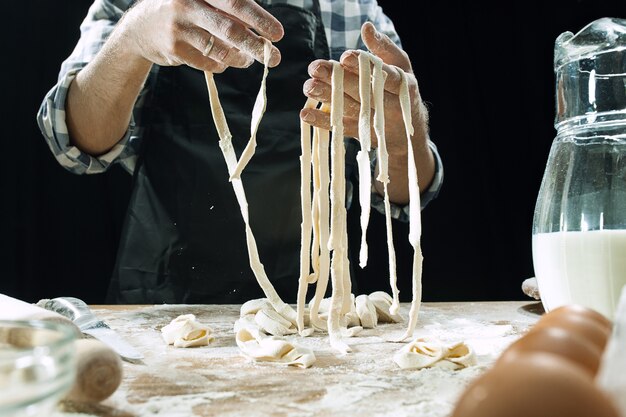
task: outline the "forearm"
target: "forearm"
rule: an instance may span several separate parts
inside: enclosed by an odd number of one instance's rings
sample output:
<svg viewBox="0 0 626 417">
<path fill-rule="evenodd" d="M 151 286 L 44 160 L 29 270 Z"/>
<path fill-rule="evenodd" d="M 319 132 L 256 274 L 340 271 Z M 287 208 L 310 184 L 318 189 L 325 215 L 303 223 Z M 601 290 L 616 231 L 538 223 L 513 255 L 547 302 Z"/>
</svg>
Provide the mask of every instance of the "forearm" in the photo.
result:
<svg viewBox="0 0 626 417">
<path fill-rule="evenodd" d="M 134 51 L 125 36 L 123 19 L 94 59 L 79 72 L 69 88 L 66 105 L 66 119 L 71 142 L 82 151 L 92 155 L 100 155 L 111 149 L 123 136 L 128 127 L 136 100 L 144 84 L 152 64 Z"/>
<path fill-rule="evenodd" d="M 435 172 L 435 159 L 433 152 L 428 144 L 427 121 L 427 111 L 421 102 L 420 105 L 414 106 L 420 110 L 414 112 L 412 116 L 413 120 L 413 126 L 415 134 L 411 137 L 413 152 L 417 170 L 419 190 L 426 190 L 430 185 L 433 180 Z M 388 147 L 389 158 L 388 169 L 390 182 L 388 184 L 388 190 L 390 201 L 401 205 L 409 203 L 408 154 L 408 148 L 405 140 L 400 140 L 395 142 L 396 146 Z M 374 181 L 374 187 L 379 194 L 384 195 L 384 187 L 382 183 L 378 181 Z M 376 170 L 376 177 L 378 174 L 380 161 L 377 161 Z M 396 144 L 403 144 L 403 146 L 399 146 Z"/>
<path fill-rule="evenodd" d="M 407 152 L 400 154 L 389 155 L 389 175 L 388 192 L 390 201 L 396 204 L 403 205 L 409 203 L 409 198 L 407 160 Z M 428 188 L 432 181 L 434 175 L 435 163 L 433 154 L 427 144 L 425 144 L 414 151 L 418 175 L 418 182 L 420 190 L 424 190 Z M 374 187 L 379 194 L 384 195 L 384 187 L 382 183 L 378 181 L 374 181 Z M 379 169 L 378 163 L 376 169 L 376 175 L 378 175 Z"/>
</svg>

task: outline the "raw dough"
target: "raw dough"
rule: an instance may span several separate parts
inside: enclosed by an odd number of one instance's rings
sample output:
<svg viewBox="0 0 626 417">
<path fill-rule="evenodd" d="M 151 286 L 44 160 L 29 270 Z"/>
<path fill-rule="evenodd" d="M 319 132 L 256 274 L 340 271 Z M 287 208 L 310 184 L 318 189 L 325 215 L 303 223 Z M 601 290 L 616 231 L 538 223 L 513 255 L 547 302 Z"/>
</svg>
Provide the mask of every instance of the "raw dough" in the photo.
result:
<svg viewBox="0 0 626 417">
<path fill-rule="evenodd" d="M 328 242 L 328 249 L 332 251 L 331 270 L 331 281 L 332 285 L 331 300 L 331 306 L 328 318 L 328 331 L 331 346 L 342 353 L 350 352 L 351 348 L 342 340 L 342 324 L 341 317 L 349 307 L 350 286 L 349 275 L 349 266 L 347 262 L 347 239 L 345 197 L 345 152 L 343 118 L 343 89 L 344 71 L 342 66 L 337 62 L 333 62 L 333 69 L 331 78 L 332 96 L 331 113 L 330 117 L 332 129 L 331 152 L 331 175 L 330 198 L 331 206 L 330 229 L 330 236 Z M 348 297 L 348 303 L 343 299 Z"/>
<path fill-rule="evenodd" d="M 528 296 L 536 300 L 541 300 L 539 289 L 536 278 L 532 277 L 524 280 L 521 287 L 523 292 Z"/>
<path fill-rule="evenodd" d="M 265 298 L 250 300 L 243 304 L 240 310 L 240 318 L 252 322 L 266 335 L 279 336 L 294 334 L 298 332 L 295 324 L 275 309 L 269 301 Z M 300 334 L 305 337 L 310 335 L 314 330 L 309 328 L 304 330 Z M 306 319 L 304 323 L 306 325 L 310 324 Z"/>
<path fill-rule="evenodd" d="M 320 304 L 327 290 L 330 274 L 330 252 L 327 244 L 330 232 L 329 218 L 330 208 L 329 190 L 330 182 L 329 150 L 330 136 L 328 131 L 320 129 L 315 129 L 314 136 L 314 155 L 313 160 L 314 182 L 314 196 L 313 207 L 315 240 L 312 249 L 312 265 L 316 282 L 315 295 L 310 303 L 309 314 L 311 324 L 315 329 L 327 331 L 327 322 L 322 320 L 318 314 Z"/>
<path fill-rule="evenodd" d="M 266 79 L 269 72 L 268 66 L 271 55 L 271 42 L 263 37 L 264 43 L 264 68 L 260 88 L 252 111 L 251 128 L 251 135 L 248 144 L 242 153 L 238 162 L 230 177 L 231 182 L 235 178 L 239 179 L 242 172 L 254 154 L 256 147 L 256 136 L 263 115 L 266 109 L 267 100 L 266 93 Z"/>
<path fill-rule="evenodd" d="M 352 335 L 357 333 L 352 329 L 356 327 L 365 328 L 372 328 L 376 327 L 378 323 L 398 323 L 403 321 L 403 317 L 398 314 L 392 316 L 389 312 L 389 308 L 392 303 L 392 297 L 388 294 L 382 291 L 378 291 L 367 295 L 351 296 L 352 302 L 350 311 L 343 317 L 344 323 L 342 323 L 343 327 L 347 327 Z M 322 318 L 327 318 L 331 305 L 331 298 L 324 298 L 320 304 L 319 311 Z"/>
<path fill-rule="evenodd" d="M 376 309 L 378 320 L 378 322 L 383 323 L 399 323 L 403 321 L 402 315 L 396 314 L 391 314 L 389 311 L 393 301 L 392 297 L 387 293 L 383 291 L 377 291 L 369 294 L 369 299 L 374 305 Z"/>
<path fill-rule="evenodd" d="M 275 336 L 283 336 L 283 335 L 296 333 L 296 329 L 294 328 L 292 323 L 287 320 L 274 310 L 268 308 L 259 310 L 255 315 L 255 322 L 266 332 Z"/>
<path fill-rule="evenodd" d="M 361 323 L 362 327 L 367 328 L 375 328 L 378 323 L 378 319 L 375 306 L 372 302 L 367 295 L 358 295 L 355 300 L 355 305 L 356 311 Z"/>
<path fill-rule="evenodd" d="M 378 143 L 378 148 L 377 146 L 379 170 L 377 180 L 383 184 L 384 190 L 384 200 L 387 238 L 390 286 L 392 291 L 393 302 L 390 308 L 390 314 L 397 314 L 399 306 L 399 291 L 397 287 L 396 257 L 393 239 L 390 202 L 389 198 L 388 189 L 389 178 L 388 171 L 388 152 L 386 146 L 384 119 L 384 87 L 386 76 L 382 69 L 382 59 L 370 54 L 370 59 L 374 66 L 372 78 L 374 105 L 374 130 Z"/>
<path fill-rule="evenodd" d="M 298 331 L 291 322 L 280 315 L 265 298 L 246 302 L 241 308 L 242 316 L 235 323 L 234 328 L 236 335 L 236 342 L 242 353 L 254 361 L 278 363 L 306 368 L 310 367 L 315 361 L 315 355 L 311 349 L 296 345 L 280 337 L 287 334 L 294 334 Z"/>
<path fill-rule="evenodd" d="M 301 121 L 301 144 L 302 154 L 300 159 L 301 175 L 301 215 L 302 213 L 301 234 L 300 273 L 297 297 L 297 328 L 301 334 L 304 330 L 304 308 L 306 301 L 306 295 L 309 283 L 313 280 L 310 277 L 311 260 L 310 251 L 313 225 L 312 221 L 313 215 L 312 211 L 313 205 L 311 198 L 311 177 L 312 149 L 311 132 L 304 121 Z M 311 108 L 315 106 L 315 100 L 308 99 L 304 108 Z"/>
<path fill-rule="evenodd" d="M 351 293 L 350 267 L 347 251 L 347 229 L 345 199 L 345 154 L 343 116 L 343 69 L 338 62 L 333 62 L 331 106 L 322 105 L 321 110 L 330 111 L 332 142 L 328 131 L 315 128 L 311 137 L 311 126 L 301 121 L 301 189 L 302 211 L 300 271 L 296 310 L 282 301 L 265 272 L 249 222 L 248 205 L 240 175 L 253 154 L 256 144 L 256 133 L 267 103 L 266 86 L 270 48 L 270 41 L 265 41 L 263 78 L 252 116 L 250 140 L 238 162 L 232 143 L 232 136 L 229 130 L 212 73 L 205 73 L 213 119 L 220 138 L 219 145 L 223 153 L 245 226 L 250 266 L 267 298 L 263 301 L 252 301 L 243 305 L 241 312 L 247 323 L 253 321 L 263 334 L 282 335 L 298 332 L 305 337 L 315 329 L 328 330 L 331 346 L 343 353 L 351 349 L 341 338 L 355 334 L 361 327 L 374 327 L 380 322 L 398 322 L 399 292 L 397 286 L 396 262 L 388 190 L 389 176 L 384 121 L 384 85 L 387 74 L 382 70 L 382 59 L 362 50 L 359 55 L 360 73 L 359 93 L 361 101 L 359 116 L 359 134 L 362 146 L 357 156 L 360 181 L 361 225 L 362 234 L 360 256 L 360 266 L 365 267 L 368 257 L 366 235 L 370 209 L 371 174 L 369 160 L 371 148 L 371 95 L 373 99 L 373 127 L 378 143 L 379 172 L 377 179 L 384 185 L 384 196 L 389 264 L 389 275 L 392 297 L 385 293 L 359 296 L 356 300 Z M 422 257 L 420 245 L 421 225 L 419 191 L 411 138 L 413 134 L 406 73 L 399 69 L 402 79 L 400 99 L 407 136 L 411 225 L 408 239 L 414 249 L 413 274 L 413 295 L 408 328 L 402 340 L 412 335 L 416 325 L 421 299 L 421 273 Z M 332 291 L 326 323 L 322 318 L 320 308 L 330 277 L 332 281 Z M 248 331 L 237 340 L 243 346 L 260 348 L 261 340 Z M 309 314 L 306 318 L 305 306 L 307 289 L 312 282 L 317 284 L 314 296 L 309 305 Z M 308 109 L 319 104 L 309 98 L 305 105 Z M 283 352 L 273 343 L 273 353 Z M 305 329 L 307 317 L 311 328 Z M 310 189 L 311 179 L 313 183 L 313 195 Z M 332 170 L 327 165 L 330 158 Z"/>
<path fill-rule="evenodd" d="M 464 343 L 460 342 L 450 345 L 446 345 L 434 338 L 419 338 L 402 347 L 393 359 L 402 369 L 420 369 L 430 367 L 441 367 L 452 370 L 456 370 L 468 367 L 476 364 L 476 358 L 473 349 Z"/>
<path fill-rule="evenodd" d="M 231 182 L 238 202 L 245 225 L 247 246 L 250 266 L 261 288 L 273 307 L 291 322 L 296 324 L 296 313 L 290 306 L 283 302 L 268 278 L 263 265 L 260 260 L 256 243 L 249 221 L 248 205 L 242 181 L 240 178 L 232 177 L 236 170 L 237 161 L 235 152 L 232 143 L 232 138 L 219 97 L 213 74 L 209 72 L 205 72 L 205 76 L 209 97 L 211 110 L 216 129 L 220 138 L 219 145 L 225 159 L 229 173 L 232 178 Z"/>
<path fill-rule="evenodd" d="M 422 267 L 423 257 L 421 249 L 421 213 L 420 192 L 418 182 L 418 177 L 411 138 L 414 132 L 412 124 L 410 105 L 410 98 L 406 73 L 400 69 L 397 70 L 401 77 L 401 84 L 399 96 L 407 138 L 408 154 L 408 159 L 407 163 L 408 167 L 410 224 L 409 227 L 409 241 L 414 250 L 413 266 L 412 271 L 412 297 L 411 308 L 409 314 L 409 323 L 405 334 L 402 338 L 402 340 L 412 337 L 414 331 L 417 324 L 418 317 L 421 304 L 422 290 Z"/>
<path fill-rule="evenodd" d="M 351 348 L 341 340 L 342 335 L 353 334 L 358 326 L 374 327 L 379 320 L 398 322 L 399 294 L 397 286 L 396 260 L 393 239 L 388 190 L 388 153 L 386 148 L 384 118 L 384 85 L 387 74 L 382 70 L 383 64 L 382 59 L 362 50 L 359 54 L 359 92 L 361 103 L 359 114 L 359 134 L 362 146 L 357 156 L 360 182 L 361 224 L 362 237 L 359 263 L 362 268 L 366 265 L 368 256 L 366 236 L 370 209 L 371 173 L 370 166 L 372 103 L 373 107 L 373 127 L 378 143 L 379 172 L 377 180 L 383 183 L 386 220 L 389 263 L 389 275 L 392 297 L 384 293 L 378 299 L 359 297 L 358 308 L 362 318 L 356 313 L 355 302 L 351 295 L 351 285 L 347 252 L 347 235 L 345 201 L 345 147 L 343 141 L 343 69 L 338 62 L 334 62 L 331 80 L 331 106 L 323 104 L 320 110 L 329 111 L 332 134 L 330 158 L 332 170 L 327 168 L 329 131 L 313 127 L 313 136 L 311 141 L 311 126 L 301 122 L 301 140 L 303 148 L 301 161 L 303 222 L 302 227 L 301 269 L 298 296 L 298 327 L 302 332 L 305 296 L 308 284 L 317 282 L 315 294 L 309 305 L 310 322 L 313 328 L 328 331 L 331 345 L 341 352 L 348 352 Z M 415 328 L 421 301 L 421 275 L 422 255 L 420 245 L 421 226 L 420 199 L 416 168 L 411 139 L 413 132 L 406 72 L 398 70 L 402 77 L 400 100 L 407 138 L 408 163 L 411 221 L 409 240 L 414 249 L 413 272 L 413 295 L 408 328 L 401 340 L 411 337 Z M 325 323 L 320 305 L 327 287 L 329 276 L 332 280 L 332 293 Z M 312 163 L 313 196 L 309 192 L 309 187 L 305 181 L 311 173 L 306 163 Z M 330 208 L 326 197 L 330 171 Z M 309 99 L 304 107 L 310 108 L 315 107 L 314 102 Z M 304 257 L 310 248 L 311 254 L 310 260 Z M 331 254 L 332 258 L 329 275 L 328 259 Z M 386 308 L 387 312 L 380 312 L 380 308 Z M 314 273 L 307 273 L 311 267 Z M 372 304 L 377 313 L 373 313 Z"/>
<path fill-rule="evenodd" d="M 368 54 L 360 53 L 358 58 L 359 64 L 359 97 L 360 101 L 359 122 L 358 126 L 360 147 L 356 157 L 359 177 L 359 190 L 361 237 L 361 245 L 359 259 L 359 267 L 364 268 L 367 264 L 368 257 L 367 230 L 369 221 L 371 205 L 371 191 L 372 185 L 370 161 L 369 154 L 371 150 L 371 95 L 372 91 L 370 59 Z"/>
<path fill-rule="evenodd" d="M 248 320 L 239 319 L 235 324 L 236 342 L 242 353 L 255 361 L 278 363 L 306 368 L 310 367 L 316 360 L 315 356 L 312 350 L 308 348 L 295 345 L 288 341 L 276 337 L 266 336 Z"/>
<path fill-rule="evenodd" d="M 167 325 L 161 329 L 162 336 L 166 343 L 175 347 L 187 348 L 188 347 L 207 346 L 214 340 L 211 328 L 198 322 L 193 314 L 181 315 L 174 319 Z"/>
</svg>

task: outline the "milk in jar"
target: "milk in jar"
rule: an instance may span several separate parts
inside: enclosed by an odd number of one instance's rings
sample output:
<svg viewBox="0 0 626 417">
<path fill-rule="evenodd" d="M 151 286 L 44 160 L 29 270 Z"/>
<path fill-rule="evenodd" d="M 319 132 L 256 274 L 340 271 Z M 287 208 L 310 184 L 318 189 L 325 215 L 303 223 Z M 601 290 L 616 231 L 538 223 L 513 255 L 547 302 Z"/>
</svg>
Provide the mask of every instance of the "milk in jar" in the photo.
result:
<svg viewBox="0 0 626 417">
<path fill-rule="evenodd" d="M 626 19 L 602 18 L 588 24 L 577 33 L 565 32 L 556 39 L 554 60 L 556 109 L 555 124 L 557 134 L 552 143 L 534 212 L 532 236 L 534 267 L 542 303 L 547 311 L 566 304 L 580 304 L 594 309 L 612 319 L 622 288 L 626 282 Z"/>
<path fill-rule="evenodd" d="M 542 233 L 533 236 L 533 258 L 536 275 L 545 278 L 538 281 L 540 293 L 546 301 L 545 306 L 547 310 L 552 310 L 562 305 L 577 303 L 592 308 L 611 318 L 614 314 L 621 290 L 626 283 L 626 230 L 595 230 L 593 231 L 582 231 Z"/>
</svg>

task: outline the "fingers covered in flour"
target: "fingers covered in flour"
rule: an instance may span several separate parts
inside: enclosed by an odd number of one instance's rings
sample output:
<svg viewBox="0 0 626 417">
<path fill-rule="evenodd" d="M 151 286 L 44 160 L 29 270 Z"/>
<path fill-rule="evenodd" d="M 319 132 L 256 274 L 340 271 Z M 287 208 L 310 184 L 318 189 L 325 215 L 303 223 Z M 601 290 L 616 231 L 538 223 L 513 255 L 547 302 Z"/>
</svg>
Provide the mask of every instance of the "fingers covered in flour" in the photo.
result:
<svg viewBox="0 0 626 417">
<path fill-rule="evenodd" d="M 164 66 L 188 65 L 202 71 L 220 72 L 229 67 L 245 68 L 256 60 L 263 63 L 265 38 L 271 41 L 279 40 L 283 34 L 282 26 L 277 20 L 252 0 L 225 1 L 221 0 L 144 0 L 131 7 L 121 20 L 116 30 L 124 39 L 124 47 L 136 55 L 153 63 Z M 280 61 L 280 51 L 273 45 L 269 66 L 276 66 Z"/>
</svg>

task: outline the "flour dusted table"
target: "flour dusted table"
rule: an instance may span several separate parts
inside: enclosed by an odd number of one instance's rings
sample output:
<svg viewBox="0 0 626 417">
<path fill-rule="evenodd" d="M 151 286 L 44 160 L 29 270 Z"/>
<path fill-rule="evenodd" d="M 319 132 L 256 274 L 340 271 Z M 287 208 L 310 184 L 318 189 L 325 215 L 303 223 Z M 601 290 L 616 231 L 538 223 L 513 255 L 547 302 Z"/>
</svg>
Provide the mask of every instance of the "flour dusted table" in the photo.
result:
<svg viewBox="0 0 626 417">
<path fill-rule="evenodd" d="M 405 324 L 387 324 L 365 330 L 356 337 L 345 339 L 355 352 L 342 356 L 330 348 L 326 334 L 317 332 L 311 337 L 289 336 L 294 342 L 313 348 L 318 361 L 310 368 L 305 369 L 265 363 L 254 363 L 242 356 L 235 342 L 233 325 L 239 314 L 239 305 L 92 306 L 93 311 L 146 356 L 141 363 L 124 363 L 124 378 L 122 384 L 113 396 L 97 405 L 64 404 L 54 417 L 77 416 L 129 417 L 134 416 L 263 416 L 284 417 L 345 416 L 396 416 L 446 417 L 452 412 L 455 402 L 471 379 L 483 373 L 509 344 L 523 334 L 544 312 L 538 302 L 469 302 L 423 303 L 416 335 L 435 337 L 445 342 L 466 341 L 477 353 L 478 365 L 459 371 L 452 371 L 435 368 L 418 371 L 401 369 L 391 360 L 402 344 L 387 341 L 404 332 Z M 191 313 L 214 330 L 215 340 L 209 347 L 183 349 L 166 346 L 159 330 L 179 315 Z M 402 304 L 401 313 L 407 318 L 409 304 Z"/>
</svg>

